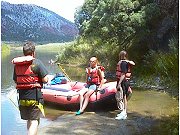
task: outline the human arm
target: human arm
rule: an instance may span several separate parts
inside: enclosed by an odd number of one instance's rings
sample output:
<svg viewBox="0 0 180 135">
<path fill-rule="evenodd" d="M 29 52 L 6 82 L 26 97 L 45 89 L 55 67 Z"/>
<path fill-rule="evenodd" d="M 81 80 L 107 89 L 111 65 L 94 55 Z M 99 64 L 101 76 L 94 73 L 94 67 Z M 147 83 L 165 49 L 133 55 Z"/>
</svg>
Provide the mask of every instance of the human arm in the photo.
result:
<svg viewBox="0 0 180 135">
<path fill-rule="evenodd" d="M 89 67 L 87 68 L 86 69 L 86 82 L 90 81 L 89 80 L 89 75 L 90 71 Z"/>
<path fill-rule="evenodd" d="M 122 81 L 126 78 L 126 74 L 128 71 L 128 61 L 124 60 L 123 60 L 119 66 L 120 66 L 121 72 L 119 80 L 117 85 L 117 89 L 119 89 L 121 86 Z"/>
<path fill-rule="evenodd" d="M 135 64 L 135 62 L 133 61 L 128 61 L 130 64 L 134 66 Z"/>
<path fill-rule="evenodd" d="M 101 88 L 104 83 L 104 72 L 99 69 L 98 68 L 98 73 L 100 80 L 99 90 L 100 88 L 101 90 Z"/>
<path fill-rule="evenodd" d="M 49 82 L 48 81 L 48 76 L 46 74 L 46 76 L 42 78 L 42 82 L 45 83 Z"/>
<path fill-rule="evenodd" d="M 32 66 L 32 68 L 33 72 L 37 73 L 39 77 L 40 77 L 42 82 L 45 83 L 49 82 L 48 81 L 48 75 L 47 77 L 48 73 L 48 72 L 45 66 L 40 60 L 37 59 L 33 62 L 34 66 Z"/>
<path fill-rule="evenodd" d="M 122 89 L 121 84 L 125 77 L 125 73 L 122 73 L 117 86 L 117 89 Z"/>
<path fill-rule="evenodd" d="M 17 80 L 16 82 L 17 79 L 16 73 L 15 70 L 15 66 L 14 68 L 13 75 L 13 79 L 16 84 Z"/>
<path fill-rule="evenodd" d="M 126 60 L 121 60 L 123 61 L 127 61 L 125 62 L 129 63 L 134 66 L 135 64 L 135 62 L 134 61 Z"/>
</svg>

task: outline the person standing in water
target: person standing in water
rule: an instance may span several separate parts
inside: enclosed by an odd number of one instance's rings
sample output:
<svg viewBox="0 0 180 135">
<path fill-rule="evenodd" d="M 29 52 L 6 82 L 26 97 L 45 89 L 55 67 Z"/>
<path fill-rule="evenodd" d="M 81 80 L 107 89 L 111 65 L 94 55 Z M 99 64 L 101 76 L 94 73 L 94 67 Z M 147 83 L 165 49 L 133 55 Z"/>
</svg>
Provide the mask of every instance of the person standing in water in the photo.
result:
<svg viewBox="0 0 180 135">
<path fill-rule="evenodd" d="M 119 54 L 119 63 L 118 61 L 116 71 L 117 83 L 117 87 L 116 85 L 117 90 L 116 97 L 118 108 L 120 109 L 121 113 L 119 113 L 115 119 L 119 120 L 124 119 L 128 118 L 127 117 L 127 98 L 132 92 L 131 87 L 130 89 L 130 84 L 129 80 L 131 76 L 131 67 L 135 65 L 136 64 L 132 61 L 129 61 L 128 59 L 128 55 L 126 51 L 121 51 Z"/>
<path fill-rule="evenodd" d="M 18 100 L 21 119 L 26 120 L 27 120 L 27 129 L 28 135 L 37 135 L 38 126 L 40 121 L 40 116 L 45 116 L 43 106 L 43 99 L 42 95 L 41 90 L 43 83 L 47 83 L 48 82 L 48 78 L 47 76 L 48 72 L 46 68 L 42 62 L 38 59 L 35 58 L 35 44 L 32 42 L 26 42 L 23 46 L 23 50 L 24 56 L 13 58 L 12 62 L 14 65 L 14 70 L 13 79 L 16 84 L 16 89 L 18 90 L 19 96 L 19 102 Z"/>
<path fill-rule="evenodd" d="M 86 74 L 87 82 L 87 84 L 84 89 L 81 90 L 79 96 L 80 94 L 80 107 L 79 111 L 76 112 L 76 115 L 79 115 L 83 113 L 87 106 L 89 101 L 89 99 L 93 92 L 98 89 L 102 89 L 101 88 L 104 83 L 104 70 L 105 70 L 103 66 L 99 66 L 98 63 L 98 61 L 96 57 L 91 57 L 89 63 L 90 66 L 87 68 L 86 69 L 87 76 Z"/>
</svg>

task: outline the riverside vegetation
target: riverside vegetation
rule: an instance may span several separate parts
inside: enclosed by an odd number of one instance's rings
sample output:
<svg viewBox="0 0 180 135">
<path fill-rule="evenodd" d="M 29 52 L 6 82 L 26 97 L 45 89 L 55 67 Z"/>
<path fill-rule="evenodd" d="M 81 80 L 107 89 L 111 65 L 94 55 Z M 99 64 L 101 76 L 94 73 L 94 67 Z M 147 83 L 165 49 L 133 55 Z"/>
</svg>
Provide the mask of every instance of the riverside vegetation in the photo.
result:
<svg viewBox="0 0 180 135">
<path fill-rule="evenodd" d="M 10 46 L 6 44 L 2 44 L 1 47 L 1 54 L 2 58 L 3 58 L 9 55 L 10 53 Z"/>
<path fill-rule="evenodd" d="M 74 44 L 68 46 L 65 50 L 60 52 L 58 56 L 59 62 L 66 63 L 86 63 L 90 56 L 96 55 L 99 59 L 101 64 L 106 65 L 106 70 L 114 72 L 118 58 L 118 54 L 122 49 L 127 50 L 130 59 L 135 61 L 136 65 L 133 70 L 133 75 L 138 85 L 148 88 L 152 86 L 158 89 L 164 89 L 172 95 L 178 98 L 179 92 L 179 64 L 179 48 L 178 41 L 179 43 L 178 28 L 178 8 L 176 5 L 179 1 L 166 0 L 162 1 L 121 0 L 100 0 L 96 1 L 90 0 L 86 0 L 82 7 L 76 11 L 75 18 L 75 22 L 79 29 L 79 36 Z"/>
<path fill-rule="evenodd" d="M 164 91 L 168 93 L 173 97 L 175 97 L 178 101 L 179 99 L 179 87 L 178 89 L 179 84 L 178 61 L 179 56 L 178 55 L 178 49 L 175 47 L 179 44 L 178 43 L 175 39 L 170 41 L 170 45 L 169 43 L 170 48 L 169 52 L 164 53 L 160 51 L 156 52 L 152 50 L 147 53 L 147 56 L 146 54 L 142 63 L 136 63 L 133 74 L 135 76 L 133 79 L 135 82 L 134 87 L 139 87 L 143 88 L 154 89 Z M 92 56 L 92 55 L 96 55 L 100 60 L 100 64 L 101 63 L 106 66 L 107 70 L 113 74 L 115 71 L 116 64 L 110 64 L 114 62 L 112 61 L 119 55 L 115 56 L 112 54 L 113 50 L 113 48 L 110 54 L 107 53 L 107 48 L 100 49 L 96 51 L 92 46 L 91 44 L 75 42 L 75 43 L 65 46 L 64 50 L 58 53 L 57 57 L 57 61 L 61 63 L 70 64 L 76 64 L 74 65 L 84 66 L 84 63 L 87 63 L 88 58 Z M 179 114 L 166 118 L 160 122 L 158 127 L 154 127 L 155 129 L 153 130 L 158 130 L 163 129 L 160 134 L 170 134 L 175 135 L 179 134 Z M 141 54 L 136 54 L 139 55 Z"/>
<path fill-rule="evenodd" d="M 75 13 L 75 22 L 79 29 L 79 36 L 74 44 L 69 46 L 62 52 L 58 56 L 58 61 L 64 63 L 86 63 L 90 56 L 96 55 L 100 61 L 101 64 L 106 65 L 106 71 L 115 72 L 116 64 L 118 60 L 118 54 L 122 49 L 127 50 L 130 59 L 135 61 L 136 65 L 133 70 L 134 81 L 137 87 L 142 87 L 161 90 L 168 92 L 172 96 L 179 100 L 179 50 L 179 32 L 178 28 L 179 28 L 178 4 L 179 4 L 178 0 L 173 1 L 171 0 L 158 1 L 124 0 L 100 0 L 96 1 L 90 0 L 86 0 L 82 7 Z M 166 129 L 166 133 L 175 134 L 179 133 L 178 122 L 179 115 L 169 119 L 169 123 L 164 122 L 162 127 Z"/>
<path fill-rule="evenodd" d="M 72 50 L 74 49 L 73 46 L 81 46 L 79 50 L 83 50 L 84 45 L 85 46 L 89 46 L 86 44 L 85 45 L 81 44 L 77 45 L 77 43 L 76 42 L 73 42 L 64 44 L 60 43 L 55 43 L 57 44 L 51 43 L 53 44 L 39 45 L 37 47 L 37 51 L 45 51 L 49 52 L 56 51 L 57 53 L 57 60 L 63 64 L 73 64 L 81 66 L 85 63 L 82 62 L 87 62 L 85 61 L 87 60 L 83 57 L 88 57 L 88 53 L 84 54 L 84 56 L 82 54 L 77 56 L 76 55 Z M 159 126 L 158 127 L 154 127 L 155 129 L 153 130 L 156 130 L 163 129 L 163 130 L 162 134 L 166 133 L 173 134 L 177 134 L 179 133 L 178 126 L 179 122 L 178 120 L 179 116 L 178 114 L 167 118 L 165 118 L 159 122 Z M 157 59 L 162 57 L 165 55 L 167 57 L 161 60 L 165 61 L 171 58 L 172 57 L 167 56 L 169 54 L 160 53 L 155 55 L 152 55 Z M 136 84 L 137 85 L 140 85 L 143 87 L 141 83 L 143 83 L 144 85 L 146 84 L 147 86 L 148 82 L 144 80 L 146 79 L 142 79 L 140 84 L 138 84 L 138 80 Z M 143 75 L 144 77 L 144 78 L 148 79 L 153 80 L 149 74 L 147 73 Z M 152 59 L 152 62 L 150 58 L 151 55 L 145 59 L 153 63 L 154 60 L 156 62 L 157 60 Z M 133 74 L 139 77 L 133 78 L 134 79 L 141 78 L 140 74 L 139 76 L 137 71 Z M 154 69 L 155 72 L 155 68 L 151 68 L 151 73 Z M 12 49 L 10 45 L 7 50 L 11 48 Z M 18 50 L 18 48 L 20 49 L 21 47 L 17 47 L 16 49 Z M 59 57 L 63 55 L 67 57 Z M 165 67 L 165 68 L 170 69 L 172 68 Z M 114 69 L 110 70 L 108 71 L 113 71 Z M 167 73 L 170 73 L 170 71 L 167 71 Z M 67 51 L 67 50 L 71 50 L 72 51 Z M 65 54 L 69 54 L 70 55 L 65 55 Z M 171 85 L 169 82 L 168 85 Z M 76 49 L 76 53 L 78 53 L 77 51 Z M 154 56 L 158 56 L 157 58 Z M 102 57 L 102 61 L 104 60 Z M 156 65 L 154 64 L 153 64 L 154 66 Z M 154 53 L 153 51 L 152 54 Z M 170 77 L 169 79 L 171 79 Z M 74 57 L 75 56 L 77 57 Z M 163 76 L 162 77 L 163 79 Z"/>
<path fill-rule="evenodd" d="M 133 74 L 135 83 L 135 87 L 142 87 L 161 90 L 168 92 L 172 96 L 179 100 L 179 43 L 179 35 L 178 37 L 179 30 L 178 1 L 166 0 L 160 1 L 122 0 L 100 0 L 96 1 L 90 0 L 86 0 L 82 7 L 78 9 L 75 15 L 75 22 L 79 30 L 79 35 L 75 41 L 57 48 L 57 62 L 66 64 L 87 65 L 88 60 L 91 56 L 96 55 L 100 61 L 100 63 L 106 67 L 106 71 L 113 74 L 115 71 L 116 64 L 118 60 L 118 53 L 123 49 L 128 51 L 129 59 L 135 61 L 136 65 L 133 70 Z M 179 133 L 178 125 L 179 121 L 179 115 L 177 115 L 165 122 L 162 122 L 161 126 L 168 131 L 165 133 L 175 134 Z M 44 49 L 51 50 L 51 47 L 43 48 Z"/>
</svg>

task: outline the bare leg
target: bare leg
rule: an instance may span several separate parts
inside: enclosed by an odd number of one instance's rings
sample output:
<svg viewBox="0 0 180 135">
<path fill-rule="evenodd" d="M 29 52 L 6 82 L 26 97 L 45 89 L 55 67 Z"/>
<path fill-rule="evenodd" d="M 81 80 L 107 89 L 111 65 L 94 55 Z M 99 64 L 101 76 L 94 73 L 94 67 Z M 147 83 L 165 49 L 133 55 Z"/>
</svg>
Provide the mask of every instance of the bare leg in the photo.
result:
<svg viewBox="0 0 180 135">
<path fill-rule="evenodd" d="M 124 111 L 127 112 L 127 98 L 125 94 L 124 99 Z"/>
<path fill-rule="evenodd" d="M 28 132 L 31 125 L 31 120 L 27 120 L 27 128 Z"/>
<path fill-rule="evenodd" d="M 84 95 L 88 90 L 89 89 L 84 89 L 80 92 L 79 96 L 80 94 L 80 111 L 83 105 L 84 99 Z"/>
<path fill-rule="evenodd" d="M 37 135 L 38 127 L 39 124 L 38 120 L 28 120 L 27 124 L 28 130 L 28 135 Z"/>
<path fill-rule="evenodd" d="M 85 112 L 84 111 L 88 104 L 90 96 L 94 91 L 95 90 L 90 90 L 90 88 L 86 94 L 85 93 L 84 102 L 82 108 L 80 110 L 81 112 Z"/>
<path fill-rule="evenodd" d="M 80 93 L 80 109 L 82 108 L 83 100 L 84 102 L 84 97 L 82 93 Z"/>
</svg>

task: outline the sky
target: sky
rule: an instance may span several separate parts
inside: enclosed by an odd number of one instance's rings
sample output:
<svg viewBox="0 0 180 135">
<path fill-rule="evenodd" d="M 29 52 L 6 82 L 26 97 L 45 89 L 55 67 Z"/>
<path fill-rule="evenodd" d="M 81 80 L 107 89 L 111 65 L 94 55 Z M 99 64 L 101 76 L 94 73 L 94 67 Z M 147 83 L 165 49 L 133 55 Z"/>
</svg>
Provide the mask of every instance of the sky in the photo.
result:
<svg viewBox="0 0 180 135">
<path fill-rule="evenodd" d="M 10 3 L 13 4 L 34 4 L 38 6 L 43 7 L 58 14 L 63 17 L 71 21 L 72 22 L 74 22 L 74 14 L 76 10 L 79 6 L 83 5 L 84 1 L 85 0 L 2 0 L 0 1 L 5 1 Z"/>
</svg>

